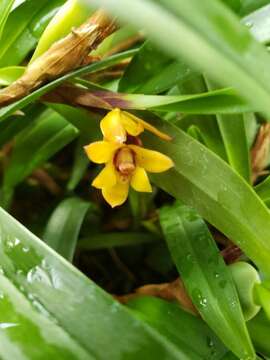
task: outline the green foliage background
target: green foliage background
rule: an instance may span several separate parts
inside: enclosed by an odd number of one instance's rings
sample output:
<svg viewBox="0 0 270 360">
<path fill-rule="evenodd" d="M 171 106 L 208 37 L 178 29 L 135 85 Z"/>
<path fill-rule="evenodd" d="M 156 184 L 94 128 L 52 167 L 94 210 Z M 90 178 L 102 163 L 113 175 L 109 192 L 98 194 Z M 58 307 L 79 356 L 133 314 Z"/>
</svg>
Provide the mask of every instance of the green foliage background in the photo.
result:
<svg viewBox="0 0 270 360">
<path fill-rule="evenodd" d="M 63 0 L 28 0 L 19 2 L 0 0 L 0 87 L 6 87 L 22 75 L 33 54 L 37 56 L 89 16 L 99 6 L 120 21 L 121 27 L 94 52 L 100 57 L 95 63 L 82 67 L 41 86 L 20 100 L 0 109 L 1 174 L 0 223 L 0 358 L 5 360 L 46 359 L 203 359 L 267 359 L 270 355 L 270 265 L 269 160 L 269 145 L 264 154 L 263 173 L 252 183 L 253 168 L 250 154 L 260 127 L 270 120 L 270 59 L 268 46 L 270 42 L 270 3 L 266 0 L 80 0 L 67 2 Z M 151 176 L 155 189 L 151 195 L 130 192 L 128 203 L 115 210 L 110 209 L 90 183 L 100 169 L 89 163 L 83 151 L 84 145 L 101 138 L 99 122 L 107 110 L 43 101 L 42 96 L 68 81 L 89 91 L 102 90 L 103 94 L 121 99 L 124 107 L 172 136 L 172 142 L 165 142 L 148 133 L 143 134 L 144 146 L 169 155 L 176 165 L 171 171 Z M 175 303 L 155 297 L 137 297 L 123 305 L 116 296 L 132 293 L 136 287 L 152 283 L 172 282 L 179 274 L 196 309 L 196 316 Z M 230 267 L 224 262 L 222 250 L 232 242 L 242 250 L 241 260 L 252 265 L 236 281 Z M 55 24 L 46 27 L 63 4 L 72 8 L 62 12 Z M 217 242 L 217 233 L 226 239 L 226 244 Z M 256 272 L 263 282 L 254 285 Z M 119 45 L 126 44 L 132 43 L 123 49 Z"/>
</svg>

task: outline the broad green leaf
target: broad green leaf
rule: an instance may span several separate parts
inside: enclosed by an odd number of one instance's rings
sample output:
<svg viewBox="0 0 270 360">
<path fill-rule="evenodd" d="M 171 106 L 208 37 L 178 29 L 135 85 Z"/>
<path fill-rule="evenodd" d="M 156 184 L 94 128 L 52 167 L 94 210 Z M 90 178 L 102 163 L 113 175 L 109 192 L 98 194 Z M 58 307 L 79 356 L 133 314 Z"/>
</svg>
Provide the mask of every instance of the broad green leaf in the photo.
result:
<svg viewBox="0 0 270 360">
<path fill-rule="evenodd" d="M 78 130 L 67 122 L 65 119 L 51 110 L 47 110 L 36 120 L 35 124 L 31 124 L 17 137 L 10 161 L 4 173 L 3 186 L 3 192 L 9 194 L 13 188 L 31 174 L 33 170 L 40 166 L 58 151 L 75 138 L 78 134 Z"/>
<path fill-rule="evenodd" d="M 193 302 L 200 314 L 206 322 L 219 337 L 229 349 L 242 359 L 255 359 L 255 354 L 246 327 L 245 322 L 236 290 L 231 274 L 227 268 L 214 240 L 203 219 L 192 209 L 186 206 L 177 203 L 176 205 L 163 207 L 160 211 L 160 218 L 162 229 L 178 271 Z"/>
<path fill-rule="evenodd" d="M 45 309 L 38 311 L 34 308 L 31 302 L 22 292 L 20 294 L 16 285 L 2 274 L 0 274 L 1 295 L 0 306 L 1 313 L 0 314 L 1 327 L 0 342 L 0 353 L 1 359 L 6 360 L 12 359 L 21 360 L 31 359 L 32 360 L 51 358 L 62 360 L 73 360 L 77 359 L 84 360 L 94 358 L 89 351 L 85 350 L 78 340 L 74 340 L 70 334 L 60 325 L 55 322 L 53 318 L 46 314 Z M 29 294 L 30 298 L 33 294 Z"/>
<path fill-rule="evenodd" d="M 270 326 L 270 322 L 262 310 L 261 310 L 258 315 L 247 323 L 248 329 L 253 342 L 256 348 L 256 350 L 262 354 L 270 357 L 270 344 L 269 340 Z"/>
<path fill-rule="evenodd" d="M 193 75 L 193 73 L 188 66 L 187 66 L 182 62 L 177 62 L 158 50 L 147 40 L 142 46 L 137 54 L 132 59 L 119 83 L 119 91 L 126 92 L 133 92 L 145 94 L 157 94 L 166 90 L 178 83 L 179 81 L 183 81 Z"/>
<path fill-rule="evenodd" d="M 227 351 L 220 341 L 201 319 L 181 309 L 178 305 L 164 301 L 158 298 L 150 297 L 141 297 L 129 301 L 128 305 L 135 313 L 138 317 L 154 328 L 163 336 L 171 341 L 182 350 L 181 360 L 221 359 Z"/>
<path fill-rule="evenodd" d="M 0 38 L 1 40 L 3 30 L 6 23 L 6 21 L 12 8 L 14 1 L 15 0 L 2 0 L 0 3 L 0 11 L 1 15 L 0 24 Z"/>
<path fill-rule="evenodd" d="M 9 85 L 20 77 L 23 73 L 25 69 L 24 67 L 20 66 L 11 66 L 9 67 L 1 68 L 0 71 L 0 86 L 7 86 Z"/>
<path fill-rule="evenodd" d="M 64 82 L 83 75 L 96 71 L 101 70 L 112 65 L 116 64 L 122 60 L 127 58 L 135 54 L 138 50 L 130 50 L 110 57 L 105 59 L 101 61 L 79 69 L 74 71 L 59 78 L 45 85 L 39 89 L 26 96 L 22 99 L 12 104 L 7 106 L 0 109 L 0 122 L 4 120 L 14 113 L 14 112 L 23 108 L 51 90 L 52 90 L 59 85 Z"/>
<path fill-rule="evenodd" d="M 102 233 L 89 235 L 89 237 L 80 239 L 78 244 L 79 248 L 83 249 L 92 250 L 108 248 L 126 246 L 130 246 L 137 245 L 145 243 L 150 243 L 159 241 L 161 239 L 158 236 L 147 232 L 141 233 L 143 232 L 119 232 L 117 233 L 111 232 L 109 233 Z"/>
<path fill-rule="evenodd" d="M 106 293 L 60 256 L 42 242 L 8 214 L 0 208 L 0 225 L 1 233 L 0 252 L 1 266 L 4 272 L 0 274 L 1 291 L 2 295 L 0 301 L 2 325 L 5 330 L 0 333 L 0 356 L 5 355 L 4 360 L 14 359 L 19 360 L 31 359 L 36 360 L 52 358 L 57 359 L 104 359 L 117 360 L 123 358 L 134 359 L 180 359 L 180 351 L 170 342 L 163 338 L 153 329 L 148 325 L 135 317 L 131 311 L 123 306 Z M 59 350 L 57 355 L 54 345 L 57 341 Z M 9 327 L 13 322 L 18 325 Z M 46 348 L 42 342 L 47 344 Z"/>
<path fill-rule="evenodd" d="M 72 262 L 76 247 L 81 226 L 85 216 L 90 207 L 91 204 L 79 198 L 74 197 L 72 198 L 68 198 L 62 201 L 56 208 L 51 215 L 47 224 L 44 235 L 44 239 L 45 243 L 55 250 L 61 255 L 68 260 Z"/>
<path fill-rule="evenodd" d="M 4 30 L 0 46 L 0 67 L 15 65 L 20 64 L 28 54 L 35 46 L 40 36 L 51 18 L 59 6 L 63 4 L 64 0 L 28 0 L 23 3 L 12 11 L 9 17 Z"/>
<path fill-rule="evenodd" d="M 168 54 L 174 56 L 191 64 L 206 73 L 220 84 L 235 87 L 244 98 L 251 104 L 269 117 L 270 113 L 269 97 L 270 89 L 270 56 L 261 44 L 257 43 L 244 25 L 240 24 L 239 19 L 224 5 L 220 1 L 194 0 L 159 0 L 158 3 L 148 0 L 88 0 L 89 4 L 104 7 L 124 20 L 136 26 L 145 30 L 150 39 Z M 125 11 L 128 6 L 129 11 Z"/>
<path fill-rule="evenodd" d="M 70 32 L 72 28 L 80 25 L 92 14 L 92 10 L 87 7 L 81 2 L 78 0 L 68 0 L 60 9 L 55 15 L 51 21 L 46 28 L 39 41 L 33 56 L 31 60 L 32 61 L 44 53 L 53 43 L 62 38 Z"/>
<path fill-rule="evenodd" d="M 270 215 L 268 210 L 252 188 L 222 160 L 204 146 L 173 125 L 160 122 L 156 119 L 154 124 L 174 138 L 171 142 L 165 142 L 149 134 L 144 134 L 144 143 L 146 147 L 155 149 L 170 156 L 175 164 L 175 168 L 162 174 L 152 175 L 152 178 L 157 185 L 178 199 L 195 208 L 200 215 L 238 245 L 253 262 L 264 272 L 266 276 L 270 277 L 270 223 Z"/>
</svg>

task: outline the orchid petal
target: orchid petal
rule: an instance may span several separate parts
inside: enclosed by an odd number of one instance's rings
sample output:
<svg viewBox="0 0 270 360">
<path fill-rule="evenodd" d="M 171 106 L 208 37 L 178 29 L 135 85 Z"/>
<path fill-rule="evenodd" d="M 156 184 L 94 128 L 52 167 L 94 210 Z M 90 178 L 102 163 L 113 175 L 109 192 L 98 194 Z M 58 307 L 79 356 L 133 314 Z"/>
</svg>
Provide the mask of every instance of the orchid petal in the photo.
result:
<svg viewBox="0 0 270 360">
<path fill-rule="evenodd" d="M 136 156 L 136 162 L 137 166 L 142 167 L 147 171 L 149 172 L 156 173 L 162 172 L 167 170 L 174 166 L 174 164 L 172 160 L 167 156 L 159 152 L 147 149 L 134 145 L 129 145 L 130 148 L 135 152 Z"/>
<path fill-rule="evenodd" d="M 140 167 L 136 167 L 136 169 L 132 176 L 131 181 L 131 186 L 132 186 L 134 190 L 141 192 L 152 192 L 152 188 L 147 174 L 145 170 L 144 169 Z"/>
</svg>

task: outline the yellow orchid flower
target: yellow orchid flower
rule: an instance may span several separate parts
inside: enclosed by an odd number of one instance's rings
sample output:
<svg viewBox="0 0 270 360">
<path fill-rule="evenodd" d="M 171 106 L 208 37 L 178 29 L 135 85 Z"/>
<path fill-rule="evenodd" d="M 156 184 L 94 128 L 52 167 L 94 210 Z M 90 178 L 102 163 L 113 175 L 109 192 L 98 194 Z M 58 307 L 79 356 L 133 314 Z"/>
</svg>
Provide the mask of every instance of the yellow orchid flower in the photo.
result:
<svg viewBox="0 0 270 360">
<path fill-rule="evenodd" d="M 157 136 L 167 141 L 172 140 L 170 136 L 160 131 L 153 126 L 141 119 L 132 114 L 125 111 L 116 108 L 111 111 L 102 119 L 100 124 L 101 130 L 105 139 L 109 141 L 120 143 L 124 143 L 127 139 L 127 135 L 131 136 L 136 137 L 142 133 L 145 129 L 151 132 Z"/>
<path fill-rule="evenodd" d="M 113 207 L 123 204 L 127 200 L 130 184 L 135 191 L 143 192 L 152 192 L 152 188 L 147 175 L 146 171 L 154 173 L 163 172 L 174 166 L 172 160 L 163 154 L 158 152 L 143 148 L 137 145 L 109 141 L 105 140 L 92 143 L 84 148 L 91 161 L 99 164 L 106 163 L 105 167 L 94 180 L 92 184 L 95 187 L 102 190 L 102 194 L 106 201 Z M 115 131 L 116 139 L 119 134 Z"/>
</svg>

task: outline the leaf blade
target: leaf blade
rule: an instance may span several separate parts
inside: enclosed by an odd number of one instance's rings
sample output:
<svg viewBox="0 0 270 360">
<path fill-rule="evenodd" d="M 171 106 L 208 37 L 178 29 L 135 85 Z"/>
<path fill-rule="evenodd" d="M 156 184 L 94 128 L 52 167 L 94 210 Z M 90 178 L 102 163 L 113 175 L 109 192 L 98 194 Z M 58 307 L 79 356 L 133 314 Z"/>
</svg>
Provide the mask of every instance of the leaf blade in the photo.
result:
<svg viewBox="0 0 270 360">
<path fill-rule="evenodd" d="M 162 229 L 172 256 L 187 290 L 194 304 L 204 319 L 212 329 L 226 345 L 232 351 L 240 358 L 246 359 L 250 358 L 255 359 L 255 353 L 248 334 L 240 304 L 232 278 L 205 223 L 197 214 L 194 210 L 178 203 L 173 206 L 169 206 L 165 207 L 160 210 L 160 218 Z"/>
</svg>

